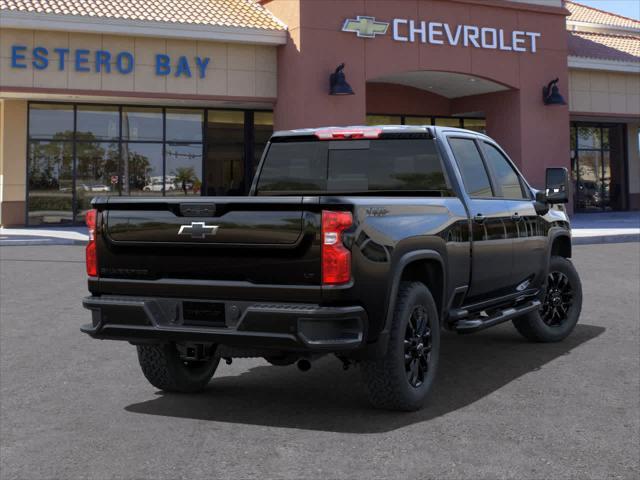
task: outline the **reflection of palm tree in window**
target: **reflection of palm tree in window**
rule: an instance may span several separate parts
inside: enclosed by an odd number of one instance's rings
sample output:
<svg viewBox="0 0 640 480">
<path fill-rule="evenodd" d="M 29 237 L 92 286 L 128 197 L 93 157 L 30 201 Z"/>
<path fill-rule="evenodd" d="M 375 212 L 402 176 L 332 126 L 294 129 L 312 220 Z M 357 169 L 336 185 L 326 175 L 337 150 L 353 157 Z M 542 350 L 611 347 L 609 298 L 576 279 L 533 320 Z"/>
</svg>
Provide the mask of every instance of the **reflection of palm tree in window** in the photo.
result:
<svg viewBox="0 0 640 480">
<path fill-rule="evenodd" d="M 152 171 L 149 159 L 145 156 L 135 152 L 129 154 L 128 168 L 129 178 L 129 183 L 137 189 L 143 189 L 146 183 L 146 181 Z"/>
<path fill-rule="evenodd" d="M 172 171 L 172 175 L 175 177 L 174 182 L 177 188 L 180 188 L 186 196 L 189 190 L 197 191 L 200 188 L 199 181 L 194 168 L 192 167 L 179 167 Z"/>
</svg>

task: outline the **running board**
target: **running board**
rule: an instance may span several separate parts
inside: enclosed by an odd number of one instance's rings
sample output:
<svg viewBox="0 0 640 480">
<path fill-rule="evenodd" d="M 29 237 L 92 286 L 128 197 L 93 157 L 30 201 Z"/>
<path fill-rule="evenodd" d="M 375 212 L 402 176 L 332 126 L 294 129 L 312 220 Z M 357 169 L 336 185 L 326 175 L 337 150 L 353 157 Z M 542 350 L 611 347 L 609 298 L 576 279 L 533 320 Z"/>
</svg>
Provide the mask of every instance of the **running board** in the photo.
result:
<svg viewBox="0 0 640 480">
<path fill-rule="evenodd" d="M 521 305 L 505 309 L 489 317 L 479 317 L 468 319 L 462 319 L 457 321 L 453 326 L 453 330 L 461 334 L 465 334 L 472 333 L 492 327 L 499 324 L 513 319 L 536 310 L 540 308 L 541 302 L 538 300 L 532 300 Z"/>
</svg>

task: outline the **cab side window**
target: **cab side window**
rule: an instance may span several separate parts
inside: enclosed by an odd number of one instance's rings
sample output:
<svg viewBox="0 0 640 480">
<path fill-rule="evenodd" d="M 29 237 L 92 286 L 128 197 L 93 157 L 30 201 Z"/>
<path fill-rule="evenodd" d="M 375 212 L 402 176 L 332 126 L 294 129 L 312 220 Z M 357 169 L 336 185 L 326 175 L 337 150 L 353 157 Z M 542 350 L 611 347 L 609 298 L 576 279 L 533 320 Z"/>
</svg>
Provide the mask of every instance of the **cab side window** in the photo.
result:
<svg viewBox="0 0 640 480">
<path fill-rule="evenodd" d="M 474 140 L 466 138 L 449 138 L 449 143 L 461 172 L 466 191 L 471 197 L 486 198 L 492 198 L 494 196 L 488 174 L 479 151 Z"/>
<path fill-rule="evenodd" d="M 497 196 L 503 197 L 509 199 L 523 199 L 528 198 L 525 194 L 518 175 L 514 169 L 505 157 L 496 147 L 484 141 L 484 148 L 486 160 L 489 167 L 493 172 L 497 186 L 499 190 Z"/>
</svg>

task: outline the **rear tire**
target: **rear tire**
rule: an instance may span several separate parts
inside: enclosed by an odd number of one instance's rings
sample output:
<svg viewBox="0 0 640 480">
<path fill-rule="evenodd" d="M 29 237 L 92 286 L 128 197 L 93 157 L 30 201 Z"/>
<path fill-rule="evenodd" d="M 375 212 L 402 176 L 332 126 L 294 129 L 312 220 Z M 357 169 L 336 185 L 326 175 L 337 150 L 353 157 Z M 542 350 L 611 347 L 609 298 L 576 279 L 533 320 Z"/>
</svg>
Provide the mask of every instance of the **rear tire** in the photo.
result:
<svg viewBox="0 0 640 480">
<path fill-rule="evenodd" d="M 513 320 L 513 324 L 520 334 L 530 341 L 539 342 L 558 342 L 564 340 L 574 329 L 579 319 L 582 305 L 582 290 L 580 278 L 572 263 L 568 259 L 554 255 L 550 262 L 549 272 L 543 294 L 541 299 L 543 303 L 540 309 Z"/>
<path fill-rule="evenodd" d="M 206 360 L 194 362 L 182 360 L 175 344 L 171 343 L 164 344 L 137 345 L 138 359 L 144 375 L 151 384 L 157 388 L 169 392 L 192 393 L 201 391 L 206 387 L 216 370 L 220 360 L 216 355 Z"/>
<path fill-rule="evenodd" d="M 439 317 L 434 299 L 426 286 L 418 282 L 402 282 L 399 290 L 386 353 L 381 358 L 362 362 L 362 374 L 368 389 L 370 402 L 377 408 L 402 411 L 414 411 L 423 407 L 436 375 L 440 346 L 440 338 Z"/>
</svg>

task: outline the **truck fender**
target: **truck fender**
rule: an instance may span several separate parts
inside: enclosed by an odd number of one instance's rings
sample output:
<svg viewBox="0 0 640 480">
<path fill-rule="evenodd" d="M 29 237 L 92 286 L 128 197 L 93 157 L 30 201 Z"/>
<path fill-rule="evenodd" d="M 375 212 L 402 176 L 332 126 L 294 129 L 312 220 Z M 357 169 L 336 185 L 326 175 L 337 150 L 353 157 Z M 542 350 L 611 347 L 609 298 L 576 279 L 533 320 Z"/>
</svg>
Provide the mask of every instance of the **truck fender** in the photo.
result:
<svg viewBox="0 0 640 480">
<path fill-rule="evenodd" d="M 396 263 L 393 269 L 392 282 L 389 291 L 384 327 L 380 334 L 378 343 L 380 348 L 386 349 L 389 333 L 394 312 L 399 288 L 403 272 L 406 266 L 415 261 L 424 260 L 436 260 L 440 265 L 443 273 L 442 290 L 442 304 L 446 306 L 446 271 L 442 257 L 438 251 L 426 249 L 424 250 L 417 250 L 404 254 Z M 441 321 L 444 313 L 440 311 Z"/>
<path fill-rule="evenodd" d="M 564 239 L 568 242 L 569 248 L 567 258 L 570 258 L 572 254 L 571 241 L 571 237 L 568 231 L 564 229 L 559 228 L 555 229 L 552 229 L 549 235 L 546 259 L 545 272 L 545 278 L 548 273 L 550 261 L 553 254 L 553 247 L 556 240 L 560 239 Z"/>
</svg>

